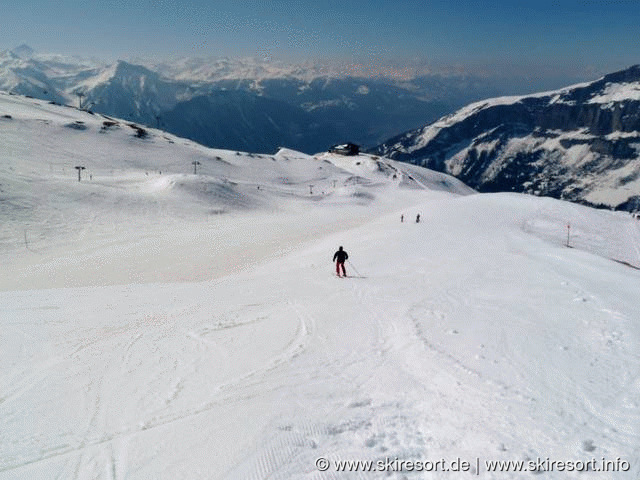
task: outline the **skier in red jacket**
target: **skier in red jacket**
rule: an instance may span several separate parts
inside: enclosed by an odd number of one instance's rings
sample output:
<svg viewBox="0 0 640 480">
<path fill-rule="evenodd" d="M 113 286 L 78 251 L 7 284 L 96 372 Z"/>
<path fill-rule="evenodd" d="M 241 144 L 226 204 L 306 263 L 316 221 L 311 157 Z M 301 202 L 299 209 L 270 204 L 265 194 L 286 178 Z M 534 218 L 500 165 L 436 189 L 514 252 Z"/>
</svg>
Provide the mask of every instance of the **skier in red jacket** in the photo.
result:
<svg viewBox="0 0 640 480">
<path fill-rule="evenodd" d="M 340 275 L 340 269 L 342 269 L 342 274 L 345 278 L 347 276 L 345 268 L 344 263 L 348 258 L 348 255 L 346 251 L 344 251 L 341 245 L 334 255 L 332 260 L 336 262 L 336 272 L 338 277 L 342 276 Z"/>
</svg>

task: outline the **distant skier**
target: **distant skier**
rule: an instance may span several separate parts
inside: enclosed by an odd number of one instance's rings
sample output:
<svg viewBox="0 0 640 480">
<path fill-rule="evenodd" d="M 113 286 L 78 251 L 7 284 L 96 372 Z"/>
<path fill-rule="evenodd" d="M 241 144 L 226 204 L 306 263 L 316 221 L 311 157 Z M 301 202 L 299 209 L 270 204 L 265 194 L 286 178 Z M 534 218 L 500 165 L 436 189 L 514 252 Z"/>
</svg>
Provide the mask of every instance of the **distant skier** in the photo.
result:
<svg viewBox="0 0 640 480">
<path fill-rule="evenodd" d="M 342 274 L 345 278 L 347 276 L 345 268 L 344 263 L 348 258 L 348 255 L 346 251 L 344 251 L 341 245 L 334 255 L 332 260 L 336 262 L 336 272 L 338 277 L 342 276 L 340 275 L 340 269 L 342 269 Z"/>
<path fill-rule="evenodd" d="M 416 219 L 416 223 L 419 223 L 420 221 L 420 214 L 417 214 Z"/>
<path fill-rule="evenodd" d="M 402 213 L 400 218 L 401 222 L 402 224 L 404 220 L 404 216 Z"/>
</svg>

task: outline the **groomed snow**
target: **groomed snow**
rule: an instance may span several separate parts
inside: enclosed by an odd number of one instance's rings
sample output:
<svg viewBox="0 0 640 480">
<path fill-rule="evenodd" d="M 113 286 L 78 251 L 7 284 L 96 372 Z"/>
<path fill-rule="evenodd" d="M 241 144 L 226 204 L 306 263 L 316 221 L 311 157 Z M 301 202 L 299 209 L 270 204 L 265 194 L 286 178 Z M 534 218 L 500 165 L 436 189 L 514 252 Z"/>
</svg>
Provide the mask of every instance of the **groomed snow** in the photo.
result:
<svg viewBox="0 0 640 480">
<path fill-rule="evenodd" d="M 546 472 L 541 478 L 609 478 L 635 480 L 640 472 L 640 330 L 638 300 L 640 222 L 625 214 L 594 210 L 554 200 L 512 194 L 476 195 L 451 177 L 375 157 L 306 156 L 289 150 L 263 155 L 207 149 L 151 129 L 144 139 L 122 121 L 100 133 L 106 119 L 36 101 L 0 95 L 0 131 L 0 258 L 3 268 L 0 297 L 0 479 L 198 479 L 465 478 L 453 472 L 348 473 L 316 469 L 317 459 L 342 460 L 469 461 L 481 479 L 531 478 L 532 473 L 489 473 L 483 462 L 494 460 L 588 461 L 594 458 L 629 462 L 627 472 Z M 339 244 L 349 252 L 348 279 L 336 279 L 330 259 Z M 77 181 L 76 165 L 86 166 L 82 183 Z M 568 222 L 571 226 L 571 249 L 565 246 Z"/>
</svg>

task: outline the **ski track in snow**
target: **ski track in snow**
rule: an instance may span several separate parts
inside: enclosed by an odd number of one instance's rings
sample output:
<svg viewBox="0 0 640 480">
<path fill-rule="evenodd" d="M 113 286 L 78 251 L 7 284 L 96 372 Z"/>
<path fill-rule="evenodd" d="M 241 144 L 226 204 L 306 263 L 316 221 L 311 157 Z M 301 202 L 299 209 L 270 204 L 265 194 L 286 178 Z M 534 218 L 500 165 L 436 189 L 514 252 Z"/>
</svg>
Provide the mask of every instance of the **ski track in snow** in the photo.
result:
<svg viewBox="0 0 640 480">
<path fill-rule="evenodd" d="M 492 307 L 467 298 L 468 290 L 462 281 L 450 289 L 430 288 L 428 297 L 420 302 L 404 305 L 405 314 L 396 318 L 388 313 L 393 309 L 382 306 L 388 301 L 397 304 L 399 298 L 389 294 L 387 290 L 374 292 L 367 284 L 354 284 L 356 303 L 369 320 L 376 320 L 378 348 L 374 347 L 366 358 L 381 356 L 385 360 L 367 367 L 368 372 L 378 372 L 389 358 L 390 352 L 406 352 L 420 344 L 434 355 L 427 355 L 444 370 L 452 372 L 459 389 L 466 390 L 465 398 L 481 398 L 483 403 L 495 404 L 497 398 L 500 403 L 518 406 L 520 415 L 523 408 L 531 411 L 533 431 L 538 430 L 538 445 L 523 450 L 516 458 L 531 458 L 534 454 L 545 456 L 542 444 L 555 445 L 563 435 L 582 435 L 588 437 L 578 443 L 583 455 L 604 447 L 595 447 L 591 438 L 598 438 L 599 432 L 609 432 L 605 437 L 618 437 L 617 441 L 629 446 L 631 455 L 637 433 L 630 428 L 617 432 L 618 423 L 611 416 L 597 412 L 588 401 L 594 392 L 585 390 L 569 375 L 551 365 L 546 373 L 551 382 L 547 382 L 536 364 L 532 369 L 530 357 L 518 358 L 519 345 L 511 345 L 510 336 L 503 331 L 498 338 L 496 364 L 511 363 L 515 377 L 509 380 L 503 380 L 470 365 L 446 344 L 440 345 L 429 339 L 429 334 L 421 325 L 435 326 L 448 315 L 442 311 L 461 309 L 466 312 Z M 326 429 L 318 428 L 301 438 L 301 433 L 310 430 L 308 426 L 290 427 L 285 430 L 296 434 L 275 434 L 263 454 L 227 478 L 308 478 L 300 473 L 301 464 L 310 464 L 312 459 L 305 453 L 318 450 L 322 441 L 332 443 Z M 550 416 L 561 425 L 563 420 L 570 425 L 576 423 L 573 430 L 549 435 L 540 429 L 548 420 L 548 402 L 545 396 L 567 404 Z M 420 457 L 426 441 L 422 433 L 411 439 L 404 439 L 390 452 L 403 458 Z M 591 311 L 610 313 L 592 295 L 578 287 L 565 284 L 565 297 L 568 302 L 574 302 L 576 298 L 592 298 Z M 347 431 L 358 432 L 370 430 L 375 421 L 370 417 L 353 422 L 346 422 L 337 428 L 328 428 L 332 433 L 341 436 Z M 505 430 L 517 429 L 522 419 L 515 415 L 508 415 L 503 419 Z M 385 424 L 381 432 L 377 432 L 364 442 L 365 446 L 375 446 L 390 428 Z M 539 332 L 543 345 L 553 346 L 557 344 L 553 330 Z M 363 382 L 352 376 L 352 391 L 362 389 Z M 622 415 L 629 420 L 635 417 L 631 424 L 638 425 L 638 417 L 624 410 Z M 375 418 L 385 411 L 385 406 L 377 405 L 376 413 L 369 413 Z M 396 411 L 407 413 L 413 407 L 396 405 Z M 426 376 L 421 381 L 423 389 L 429 387 L 430 377 Z M 371 399 L 363 402 L 353 402 L 359 407 L 371 406 Z M 453 399 L 440 391 L 440 398 L 448 403 Z M 453 336 L 462 333 L 449 328 L 446 335 Z M 310 478 L 334 478 L 330 475 L 319 474 Z M 518 245 L 521 254 L 526 254 L 526 246 Z M 489 361 L 484 355 L 478 355 L 475 360 Z M 533 317 L 527 326 L 535 329 L 535 321 Z M 340 409 L 342 418 L 349 418 L 349 414 Z M 348 361 L 340 360 L 339 364 L 350 366 Z M 356 458 L 370 458 L 359 452 Z M 474 404 L 478 414 L 484 409 Z M 355 473 L 345 478 L 361 478 Z M 456 443 L 438 446 L 450 448 Z M 632 380 L 628 388 L 635 388 Z M 399 342 L 401 347 L 390 346 Z M 393 318 L 406 319 L 399 322 Z M 415 412 L 418 417 L 425 414 Z M 297 467 L 291 467 L 292 461 Z"/>
<path fill-rule="evenodd" d="M 105 424 L 103 403 L 110 395 L 104 388 L 111 388 L 119 383 L 118 379 L 128 373 L 133 357 L 158 353 L 157 345 L 167 338 L 163 330 L 168 323 L 195 314 L 201 308 L 194 306 L 182 310 L 177 314 L 144 314 L 134 327 L 108 328 L 106 338 L 113 337 L 116 342 L 105 342 L 105 337 L 72 345 L 67 358 L 81 363 L 83 355 L 92 356 L 91 350 L 101 357 L 100 373 L 93 371 L 83 401 L 87 415 L 87 423 L 83 434 L 71 444 L 57 445 L 48 452 L 41 452 L 34 458 L 3 466 L 0 472 L 16 469 L 57 457 L 78 454 L 72 478 L 77 478 L 86 461 L 85 454 L 88 447 L 101 446 L 149 430 L 194 417 L 232 399 L 238 390 L 256 386 L 267 373 L 290 361 L 304 351 L 308 336 L 313 335 L 314 325 L 313 320 L 306 316 L 295 301 L 287 301 L 283 312 L 292 314 L 296 320 L 291 329 L 291 338 L 274 354 L 262 359 L 257 367 L 216 385 L 211 390 L 217 393 L 205 403 L 177 410 L 170 409 L 172 403 L 176 401 L 184 387 L 185 380 L 177 376 L 165 395 L 165 400 L 159 412 L 148 411 L 146 420 L 119 430 L 109 431 Z M 206 353 L 207 338 L 211 333 L 250 326 L 258 322 L 267 323 L 269 316 L 262 316 L 255 320 L 214 326 L 206 325 L 185 335 L 200 346 L 195 350 L 202 354 Z M 26 376 L 9 395 L 3 397 L 2 402 L 16 399 L 47 378 L 47 370 L 53 369 L 65 359 L 58 359 L 38 366 L 36 373 Z M 131 330 L 139 328 L 141 323 L 153 327 L 148 334 L 137 333 L 129 340 L 125 340 Z M 198 355 L 185 373 L 198 375 Z M 158 372 L 152 383 L 164 384 L 163 376 L 167 372 Z M 176 364 L 186 360 L 176 358 Z M 153 337 L 145 342 L 145 337 Z"/>
<path fill-rule="evenodd" d="M 163 286 L 158 294 L 150 286 L 134 296 L 132 286 L 85 290 L 79 295 L 87 300 L 97 295 L 106 300 L 88 302 L 87 311 L 115 312 L 127 322 L 88 328 L 85 336 L 61 340 L 68 353 L 57 355 L 35 366 L 31 374 L 22 371 L 1 404 L 17 403 L 63 365 L 94 359 L 82 399 L 82 416 L 74 435 L 2 466 L 0 477 L 40 465 L 58 466 L 59 478 L 85 478 L 92 472 L 100 478 L 136 477 L 126 458 L 126 445 L 193 423 L 229 404 L 245 405 L 270 395 L 291 399 L 269 416 L 237 465 L 214 478 L 335 478 L 334 473 L 313 472 L 313 459 L 321 455 L 331 459 L 429 458 L 453 450 L 470 452 L 465 435 L 485 442 L 494 435 L 517 452 L 516 457 L 548 454 L 540 446 L 556 444 L 563 435 L 582 437 L 581 449 L 602 449 L 602 442 L 627 447 L 630 455 L 637 435 L 639 382 L 637 372 L 618 385 L 615 394 L 593 398 L 594 391 L 586 390 L 567 372 L 550 364 L 543 374 L 508 330 L 500 330 L 493 345 L 475 346 L 480 353 L 471 356 L 469 347 L 458 349 L 455 339 L 466 336 L 475 324 L 498 314 L 493 292 L 479 287 L 493 278 L 501 285 L 500 272 L 509 262 L 479 272 L 459 266 L 457 277 L 443 279 L 427 254 L 395 273 L 385 271 L 375 260 L 368 278 L 339 281 L 317 274 L 317 266 L 305 272 L 320 248 L 314 246 L 281 272 L 271 264 L 258 268 L 253 279 L 249 273 L 212 283 L 188 285 Z M 569 304 L 587 308 L 588 333 L 601 332 L 590 344 L 602 343 L 623 356 L 605 367 L 608 372 L 624 367 L 623 358 L 634 353 L 625 349 L 622 327 L 629 317 L 578 280 L 568 281 L 564 270 L 549 270 L 560 288 L 557 294 Z M 286 339 L 252 366 L 210 385 L 198 395 L 190 379 L 204 375 L 209 353 L 233 363 L 225 342 L 249 338 L 276 317 L 289 317 Z M 60 324 L 67 298 L 75 292 L 50 290 L 41 298 L 37 291 L 21 293 L 46 324 Z M 244 293 L 238 302 L 211 302 L 227 306 L 216 312 L 201 301 L 203 291 L 223 293 L 238 285 L 259 285 L 268 278 L 279 299 L 261 289 L 249 304 Z M 498 251 L 540 263 L 549 254 L 528 248 L 528 238 L 509 233 Z M 147 379 L 127 386 L 135 396 L 115 410 L 113 388 L 138 369 L 146 373 Z M 457 430 L 451 423 L 456 411 L 465 419 L 474 414 L 484 418 L 486 429 Z M 137 409 L 136 422 L 114 428 L 114 413 L 124 407 Z M 538 332 L 540 345 L 563 347 L 549 322 Z M 565 433 L 545 434 L 544 423 L 566 421 Z M 521 422 L 533 429 L 535 442 L 525 448 Z M 350 243 L 367 258 L 367 249 L 355 233 Z M 537 317 L 521 316 L 522 328 L 536 328 Z M 503 415 L 495 416 L 486 405 L 505 409 Z M 11 328 L 23 333 L 23 338 L 37 337 L 13 324 Z M 367 478 L 367 474 L 353 472 L 343 478 Z M 446 247 L 457 248 L 465 242 L 458 238 Z M 149 295 L 172 300 L 159 305 Z M 564 269 L 564 260 L 557 256 L 556 269 Z M 128 298 L 130 303 L 118 312 L 118 304 Z M 174 345 L 175 353 L 163 351 L 163 346 Z M 622 398 L 629 405 L 621 409 L 616 400 Z M 373 224 L 375 235 L 388 236 Z M 531 420 L 519 418 L 527 410 Z M 514 431 L 512 439 L 500 431 Z M 471 311 L 474 322 L 464 321 Z M 394 281 L 406 276 L 414 281 Z M 395 380 L 403 393 L 391 386 Z M 500 373 L 506 363 L 509 374 Z M 147 356 L 155 358 L 145 366 Z"/>
</svg>

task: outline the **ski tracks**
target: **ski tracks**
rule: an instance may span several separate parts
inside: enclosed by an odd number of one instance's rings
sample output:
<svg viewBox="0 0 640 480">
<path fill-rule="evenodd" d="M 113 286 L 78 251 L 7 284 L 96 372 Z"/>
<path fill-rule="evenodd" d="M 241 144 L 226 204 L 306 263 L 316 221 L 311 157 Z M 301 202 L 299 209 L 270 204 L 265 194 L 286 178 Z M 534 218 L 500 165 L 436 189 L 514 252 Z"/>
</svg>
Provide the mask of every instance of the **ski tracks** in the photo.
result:
<svg viewBox="0 0 640 480">
<path fill-rule="evenodd" d="M 315 320 L 295 301 L 286 301 L 276 310 L 281 315 L 288 315 L 295 320 L 291 325 L 291 338 L 278 352 L 259 362 L 260 366 L 229 379 L 216 386 L 205 403 L 189 407 L 182 406 L 172 412 L 170 407 L 181 394 L 189 377 L 181 378 L 169 375 L 163 382 L 167 387 L 167 397 L 164 403 L 164 412 L 158 411 L 150 417 L 122 427 L 113 429 L 113 417 L 115 404 L 106 404 L 113 400 L 113 387 L 119 384 L 119 380 L 137 367 L 131 363 L 145 356 L 144 351 L 151 353 L 167 332 L 157 331 L 152 335 L 141 332 L 132 334 L 128 341 L 121 343 L 118 336 L 111 339 L 111 347 L 105 348 L 105 344 L 98 341 L 86 342 L 71 351 L 70 355 L 77 361 L 81 361 L 81 357 L 94 355 L 99 350 L 103 351 L 101 365 L 93 365 L 92 369 L 99 368 L 91 373 L 91 380 L 87 387 L 85 405 L 89 406 L 86 426 L 78 439 L 66 445 L 60 445 L 31 459 L 5 465 L 0 472 L 7 472 L 52 459 L 70 457 L 64 463 L 62 476 L 66 478 L 85 478 L 87 474 L 98 470 L 109 473 L 110 478 L 119 478 L 118 472 L 125 471 L 124 453 L 115 454 L 128 438 L 159 427 L 188 420 L 236 399 L 263 393 L 263 384 L 268 382 L 267 377 L 281 366 L 288 364 L 305 351 L 315 331 Z M 20 390 L 31 387 L 36 377 L 30 377 L 31 381 L 16 386 L 10 396 L 18 395 Z M 138 389 L 136 395 L 146 395 L 154 393 Z M 268 315 L 259 320 L 268 323 L 272 318 Z M 196 355 L 206 354 L 207 350 L 199 350 Z M 5 396 L 2 400 L 7 401 L 9 396 Z M 191 362 L 198 360 L 192 357 Z M 192 367 L 192 373 L 197 373 Z"/>
</svg>

